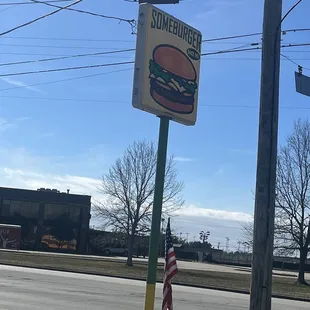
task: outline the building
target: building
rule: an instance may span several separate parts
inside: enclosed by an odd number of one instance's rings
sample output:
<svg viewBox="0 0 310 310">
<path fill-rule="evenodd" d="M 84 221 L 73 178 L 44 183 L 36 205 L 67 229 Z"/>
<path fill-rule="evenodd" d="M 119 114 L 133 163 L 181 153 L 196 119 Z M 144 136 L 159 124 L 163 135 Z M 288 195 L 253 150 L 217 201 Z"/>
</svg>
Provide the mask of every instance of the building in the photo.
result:
<svg viewBox="0 0 310 310">
<path fill-rule="evenodd" d="M 69 189 L 65 194 L 55 189 L 49 189 L 41 188 L 37 190 L 29 190 L 0 187 L 0 223 L 18 225 L 22 226 L 21 237 L 21 249 L 32 250 L 47 250 L 75 252 L 82 253 L 86 251 L 88 230 L 90 218 L 91 200 L 91 196 L 70 194 Z"/>
</svg>

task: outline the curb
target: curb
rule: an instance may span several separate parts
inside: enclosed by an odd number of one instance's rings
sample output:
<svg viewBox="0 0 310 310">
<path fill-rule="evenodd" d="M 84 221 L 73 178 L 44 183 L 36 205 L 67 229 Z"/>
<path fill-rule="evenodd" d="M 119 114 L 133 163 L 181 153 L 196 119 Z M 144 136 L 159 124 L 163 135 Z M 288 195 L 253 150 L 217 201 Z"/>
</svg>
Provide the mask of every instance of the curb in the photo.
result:
<svg viewBox="0 0 310 310">
<path fill-rule="evenodd" d="M 146 279 L 141 277 L 117 276 L 115 275 L 101 274 L 94 272 L 89 271 L 69 270 L 65 268 L 43 267 L 37 266 L 33 266 L 26 264 L 19 265 L 8 263 L 1 263 L 0 261 L 0 265 L 16 267 L 21 267 L 34 269 L 39 270 L 56 271 L 80 274 L 99 276 L 109 277 L 111 278 L 131 280 L 146 281 Z M 233 293 L 246 295 L 250 295 L 249 291 L 235 289 L 231 289 L 216 287 L 197 285 L 190 285 L 188 284 L 175 282 L 174 284 L 178 286 L 196 288 L 200 289 L 204 289 L 220 291 Z M 289 297 L 276 294 L 272 294 L 272 297 L 278 299 L 310 303 L 310 299 L 307 299 L 295 297 Z M 160 281 L 156 281 L 156 283 L 163 283 Z"/>
</svg>

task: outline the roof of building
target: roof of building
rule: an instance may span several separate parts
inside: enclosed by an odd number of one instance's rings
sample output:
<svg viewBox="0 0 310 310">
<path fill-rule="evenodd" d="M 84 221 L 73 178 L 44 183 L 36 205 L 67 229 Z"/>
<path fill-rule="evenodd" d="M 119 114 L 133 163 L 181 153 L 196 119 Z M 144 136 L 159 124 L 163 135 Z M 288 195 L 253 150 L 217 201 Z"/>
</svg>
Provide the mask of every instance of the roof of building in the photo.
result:
<svg viewBox="0 0 310 310">
<path fill-rule="evenodd" d="M 0 187 L 0 198 L 5 199 L 19 200 L 30 201 L 36 201 L 48 203 L 70 204 L 79 205 L 90 206 L 91 202 L 91 196 L 85 195 L 72 194 L 68 192 L 63 193 L 55 189 L 49 189 L 41 188 L 36 190 L 32 190 L 13 188 Z"/>
</svg>

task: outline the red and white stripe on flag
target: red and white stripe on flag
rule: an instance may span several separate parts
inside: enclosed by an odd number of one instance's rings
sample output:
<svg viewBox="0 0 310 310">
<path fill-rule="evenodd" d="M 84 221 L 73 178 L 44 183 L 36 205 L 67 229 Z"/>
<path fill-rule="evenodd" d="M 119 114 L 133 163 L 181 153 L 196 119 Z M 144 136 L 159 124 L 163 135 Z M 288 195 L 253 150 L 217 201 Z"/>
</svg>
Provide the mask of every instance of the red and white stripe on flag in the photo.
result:
<svg viewBox="0 0 310 310">
<path fill-rule="evenodd" d="M 164 278 L 163 297 L 162 310 L 173 310 L 172 290 L 172 286 L 171 284 L 172 278 L 176 275 L 178 270 L 177 267 L 177 263 L 175 254 L 172 242 L 170 226 L 170 220 L 169 218 L 166 233 L 166 248 L 165 267 Z"/>
</svg>

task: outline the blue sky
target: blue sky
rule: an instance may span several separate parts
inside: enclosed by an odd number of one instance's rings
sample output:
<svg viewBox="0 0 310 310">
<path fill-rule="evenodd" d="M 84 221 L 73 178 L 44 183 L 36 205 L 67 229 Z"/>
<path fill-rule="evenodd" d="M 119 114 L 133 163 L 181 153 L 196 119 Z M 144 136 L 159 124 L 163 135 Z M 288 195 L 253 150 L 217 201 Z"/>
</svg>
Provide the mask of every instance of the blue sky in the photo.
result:
<svg viewBox="0 0 310 310">
<path fill-rule="evenodd" d="M 147 139 L 157 141 L 159 120 L 155 117 L 134 109 L 131 105 L 132 77 L 132 64 L 116 67 L 102 68 L 0 78 L 0 133 L 1 137 L 0 162 L 1 186 L 15 186 L 34 189 L 38 187 L 56 187 L 62 190 L 69 188 L 75 192 L 97 195 L 95 188 L 100 184 L 100 177 L 133 140 Z M 176 230 L 190 233 L 190 239 L 202 229 L 211 229 L 211 242 L 223 242 L 228 234 L 235 241 L 240 238 L 239 221 L 244 221 L 253 210 L 253 194 L 255 183 L 259 93 L 260 85 L 260 51 L 240 53 L 209 56 L 202 58 L 199 96 L 198 120 L 194 127 L 188 127 L 172 122 L 169 137 L 169 152 L 177 157 L 180 177 L 185 183 L 185 197 L 188 206 L 175 221 Z M 0 63 L 47 58 L 55 56 L 97 52 L 135 47 L 135 38 L 128 23 L 65 11 L 54 15 L 4 36 L 0 37 Z M 260 32 L 262 28 L 263 1 L 253 0 L 185 0 L 178 5 L 169 5 L 160 7 L 201 30 L 205 39 L 256 32 Z M 279 124 L 279 143 L 283 142 L 289 132 L 295 119 L 308 117 L 310 99 L 295 93 L 294 78 L 295 65 L 283 58 L 281 65 L 280 117 Z M 80 58 L 41 63 L 0 67 L 0 74 L 133 60 L 134 54 L 129 52 L 122 54 Z M 53 10 L 42 4 L 0 7 L 1 32 Z M 75 7 L 128 19 L 136 18 L 139 5 L 121 0 L 84 0 Z M 310 9 L 310 2 L 304 1 L 285 21 L 282 29 L 301 28 L 309 27 L 306 14 Z M 204 52 L 221 50 L 258 42 L 262 39 L 258 36 L 241 39 L 208 43 L 203 45 Z M 310 68 L 309 47 L 291 47 L 281 52 L 304 66 Z M 309 32 L 289 33 L 283 37 L 283 44 L 294 43 L 309 43 Z M 284 0 L 284 12 L 296 2 L 289 0 Z M 92 77 L 75 79 L 89 75 L 97 75 Z"/>
</svg>

